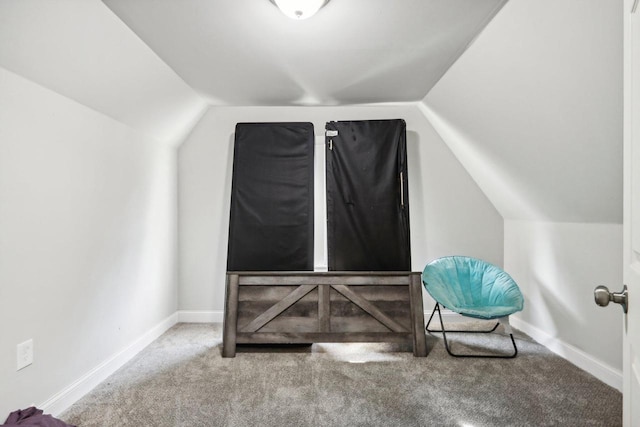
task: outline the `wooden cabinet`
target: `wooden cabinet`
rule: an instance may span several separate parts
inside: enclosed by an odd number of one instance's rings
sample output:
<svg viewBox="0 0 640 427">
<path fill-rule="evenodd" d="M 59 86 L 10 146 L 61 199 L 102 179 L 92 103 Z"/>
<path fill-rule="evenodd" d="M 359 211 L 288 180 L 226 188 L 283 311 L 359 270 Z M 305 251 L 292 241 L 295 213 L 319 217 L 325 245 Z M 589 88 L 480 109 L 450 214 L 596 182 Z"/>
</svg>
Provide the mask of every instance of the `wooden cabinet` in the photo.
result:
<svg viewBox="0 0 640 427">
<path fill-rule="evenodd" d="M 227 272 L 225 313 L 223 335 L 223 357 L 235 357 L 236 344 L 285 344 L 331 342 L 405 342 L 412 343 L 414 356 L 426 356 L 426 349 L 420 273 L 414 272 Z"/>
</svg>

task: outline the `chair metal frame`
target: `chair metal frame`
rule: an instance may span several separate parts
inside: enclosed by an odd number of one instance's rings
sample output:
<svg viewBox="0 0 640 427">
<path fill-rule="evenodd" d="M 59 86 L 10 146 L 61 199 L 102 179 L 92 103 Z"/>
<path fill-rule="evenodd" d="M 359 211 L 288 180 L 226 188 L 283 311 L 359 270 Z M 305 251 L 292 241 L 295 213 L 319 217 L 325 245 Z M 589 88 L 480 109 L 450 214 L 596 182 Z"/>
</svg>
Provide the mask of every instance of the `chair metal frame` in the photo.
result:
<svg viewBox="0 0 640 427">
<path fill-rule="evenodd" d="M 464 358 L 465 357 L 488 358 L 496 358 L 511 359 L 516 357 L 518 353 L 517 347 L 512 332 L 509 333 L 514 350 L 512 354 L 503 355 L 501 354 L 457 354 L 452 352 L 449 345 L 446 335 L 447 332 L 452 333 L 490 333 L 496 330 L 500 323 L 499 320 L 491 330 L 448 330 L 446 332 L 440 309 L 440 305 L 437 301 L 425 328 L 428 333 L 442 333 L 446 350 L 451 356 Z M 441 330 L 433 330 L 428 328 L 436 311 L 438 312 L 438 316 L 441 324 Z"/>
</svg>

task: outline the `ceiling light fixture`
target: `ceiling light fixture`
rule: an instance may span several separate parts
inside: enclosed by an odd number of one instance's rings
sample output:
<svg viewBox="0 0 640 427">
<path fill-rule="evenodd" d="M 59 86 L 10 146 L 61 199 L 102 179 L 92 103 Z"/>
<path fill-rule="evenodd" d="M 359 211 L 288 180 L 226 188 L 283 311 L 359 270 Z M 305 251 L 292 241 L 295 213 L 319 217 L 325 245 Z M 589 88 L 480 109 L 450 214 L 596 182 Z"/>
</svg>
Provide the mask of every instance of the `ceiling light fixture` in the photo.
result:
<svg viewBox="0 0 640 427">
<path fill-rule="evenodd" d="M 323 6 L 327 4 L 329 0 L 269 0 L 273 3 L 288 17 L 296 20 L 300 20 L 309 18 L 319 11 Z"/>
</svg>

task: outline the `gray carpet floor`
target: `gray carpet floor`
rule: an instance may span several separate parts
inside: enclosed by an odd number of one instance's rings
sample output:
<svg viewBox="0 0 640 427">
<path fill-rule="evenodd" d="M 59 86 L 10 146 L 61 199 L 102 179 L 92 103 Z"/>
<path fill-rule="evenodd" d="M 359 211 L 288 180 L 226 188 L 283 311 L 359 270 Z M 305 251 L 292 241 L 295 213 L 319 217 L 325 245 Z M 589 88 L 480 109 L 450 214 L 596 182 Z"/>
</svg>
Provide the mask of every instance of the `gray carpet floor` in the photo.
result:
<svg viewBox="0 0 640 427">
<path fill-rule="evenodd" d="M 316 344 L 307 347 L 265 348 L 240 348 L 235 358 L 221 358 L 221 324 L 177 324 L 59 417 L 65 421 L 80 426 L 425 426 L 617 426 L 622 424 L 622 394 L 554 354 L 525 335 L 517 332 L 518 358 L 509 360 L 452 358 L 445 351 L 441 335 L 427 335 L 429 354 L 427 358 L 415 358 L 400 345 L 384 344 Z M 457 336 L 454 345 L 461 351 L 487 345 L 508 350 L 508 336 L 495 334 Z"/>
</svg>

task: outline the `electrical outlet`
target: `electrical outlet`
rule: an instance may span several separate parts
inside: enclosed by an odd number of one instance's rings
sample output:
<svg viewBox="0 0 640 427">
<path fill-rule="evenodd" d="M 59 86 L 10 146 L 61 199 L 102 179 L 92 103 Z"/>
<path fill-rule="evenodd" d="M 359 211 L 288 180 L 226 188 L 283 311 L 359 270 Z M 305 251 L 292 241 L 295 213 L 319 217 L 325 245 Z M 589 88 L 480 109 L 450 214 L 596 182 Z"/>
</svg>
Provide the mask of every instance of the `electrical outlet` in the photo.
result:
<svg viewBox="0 0 640 427">
<path fill-rule="evenodd" d="M 33 363 L 33 340 L 31 339 L 17 345 L 17 370 L 20 370 Z"/>
</svg>

